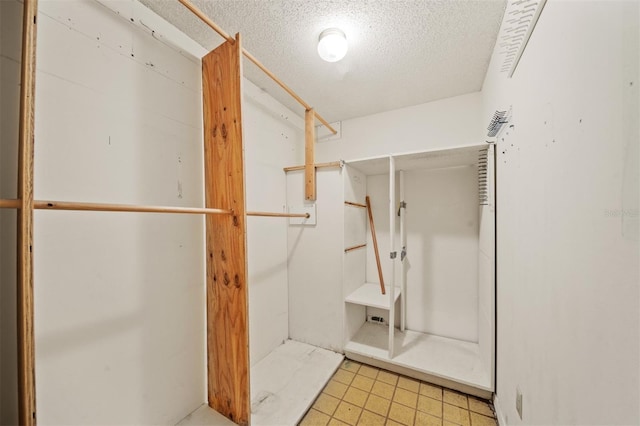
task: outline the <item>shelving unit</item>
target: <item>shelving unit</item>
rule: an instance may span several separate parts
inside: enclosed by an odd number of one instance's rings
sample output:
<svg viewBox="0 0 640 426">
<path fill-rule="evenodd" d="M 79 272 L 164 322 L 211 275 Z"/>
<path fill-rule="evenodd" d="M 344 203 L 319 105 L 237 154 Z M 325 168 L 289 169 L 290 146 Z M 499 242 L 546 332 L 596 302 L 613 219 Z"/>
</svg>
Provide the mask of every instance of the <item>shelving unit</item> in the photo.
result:
<svg viewBox="0 0 640 426">
<path fill-rule="evenodd" d="M 345 298 L 345 302 L 365 306 L 388 310 L 390 307 L 390 296 L 381 294 L 379 283 L 365 283 L 360 287 Z M 401 290 L 400 287 L 395 287 L 394 296 L 394 302 L 398 300 L 401 294 Z"/>
<path fill-rule="evenodd" d="M 476 235 L 466 235 L 475 251 L 467 250 L 465 259 L 478 255 L 470 265 L 448 264 L 444 265 L 426 264 L 436 261 L 437 242 L 415 234 L 421 231 L 410 227 L 418 221 L 428 220 L 422 209 L 432 212 L 447 208 L 457 210 L 461 191 L 438 191 L 445 199 L 415 199 L 422 197 L 422 181 L 440 173 L 465 182 L 464 195 L 472 197 L 464 200 L 465 214 L 476 214 L 473 206 L 478 205 L 478 192 L 470 188 L 481 161 L 486 161 L 487 145 L 473 145 L 453 148 L 399 154 L 345 162 L 345 201 L 359 202 L 365 195 L 376 194 L 378 213 L 382 212 L 383 184 L 387 181 L 389 198 L 388 229 L 382 225 L 386 219 L 380 215 L 376 217 L 376 229 L 380 223 L 382 257 L 388 294 L 382 295 L 367 262 L 371 262 L 371 254 L 345 253 L 344 271 L 345 331 L 345 355 L 349 358 L 482 397 L 489 398 L 494 388 L 494 325 L 493 321 L 494 279 L 493 264 L 494 234 L 492 225 L 494 214 L 492 188 L 489 205 L 478 206 L 478 217 L 472 221 Z M 448 329 L 434 313 L 417 313 L 427 326 L 416 321 L 416 307 L 426 296 L 428 305 L 439 297 L 455 299 L 456 292 L 465 292 L 474 281 L 468 280 L 464 283 L 443 281 L 437 272 L 447 268 L 477 270 L 475 295 L 467 298 L 470 303 L 474 301 L 477 311 L 465 330 Z M 353 214 L 345 207 L 345 239 L 363 242 L 366 237 Z M 453 240 L 459 239 L 466 225 L 459 222 L 435 232 L 437 239 L 451 232 Z M 381 310 L 387 311 L 389 325 L 369 322 L 370 311 Z M 445 300 L 444 310 L 453 302 Z M 360 229 L 357 236 L 350 228 Z M 394 245 L 399 236 L 400 248 Z M 405 194 L 413 198 L 405 201 Z M 494 156 L 491 148 L 488 158 Z"/>
</svg>

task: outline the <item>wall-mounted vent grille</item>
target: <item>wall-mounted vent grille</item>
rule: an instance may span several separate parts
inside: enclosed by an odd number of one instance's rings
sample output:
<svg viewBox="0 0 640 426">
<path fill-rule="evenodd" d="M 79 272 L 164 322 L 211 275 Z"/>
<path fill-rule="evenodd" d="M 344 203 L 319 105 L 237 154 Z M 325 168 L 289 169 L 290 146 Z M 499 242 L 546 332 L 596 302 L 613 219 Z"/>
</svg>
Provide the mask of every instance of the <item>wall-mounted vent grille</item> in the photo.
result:
<svg viewBox="0 0 640 426">
<path fill-rule="evenodd" d="M 508 73 L 509 79 L 513 75 L 520 59 L 547 0 L 515 0 L 509 2 L 506 9 L 501 29 L 499 41 L 500 53 L 503 57 L 501 72 Z"/>
<path fill-rule="evenodd" d="M 479 201 L 480 205 L 488 205 L 489 201 L 488 186 L 488 148 L 479 150 L 478 165 L 478 185 Z"/>
<path fill-rule="evenodd" d="M 508 123 L 510 115 L 508 111 L 496 111 L 493 116 L 487 128 L 488 131 L 487 136 L 490 137 L 496 137 L 499 132 L 504 124 Z"/>
</svg>

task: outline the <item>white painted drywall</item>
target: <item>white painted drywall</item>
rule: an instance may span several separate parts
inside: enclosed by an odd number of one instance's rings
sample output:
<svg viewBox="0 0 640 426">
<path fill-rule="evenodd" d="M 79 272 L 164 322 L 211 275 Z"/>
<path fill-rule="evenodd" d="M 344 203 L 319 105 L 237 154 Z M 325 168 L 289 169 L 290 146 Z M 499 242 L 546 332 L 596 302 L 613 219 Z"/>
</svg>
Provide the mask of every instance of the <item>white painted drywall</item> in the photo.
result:
<svg viewBox="0 0 640 426">
<path fill-rule="evenodd" d="M 320 169 L 317 173 L 317 225 L 305 226 L 290 225 L 288 231 L 289 320 L 289 334 L 292 339 L 336 351 L 343 351 L 343 327 L 344 305 L 342 279 L 342 264 L 344 245 L 343 178 L 341 169 Z M 304 206 L 304 171 L 287 173 L 287 201 L 290 206 Z"/>
<path fill-rule="evenodd" d="M 483 141 L 479 138 L 478 129 L 484 128 L 480 115 L 482 95 L 478 92 L 414 106 L 344 121 L 341 124 L 342 134 L 340 139 L 318 141 L 316 149 L 316 158 L 317 162 L 334 161 L 339 159 L 350 160 L 398 153 L 476 144 Z"/>
<path fill-rule="evenodd" d="M 37 413 L 40 424 L 173 424 L 200 405 L 204 398 L 204 303 L 203 218 L 197 216 L 37 211 L 35 217 L 34 250 Z M 119 16 L 94 1 L 41 1 L 38 22 L 35 165 L 35 198 L 48 199 L 186 206 L 203 205 L 200 62 L 181 54 L 129 21 L 130 17 L 169 36 L 174 29 L 151 14 L 144 15 L 129 1 L 131 16 Z"/>
<path fill-rule="evenodd" d="M 20 50 L 22 6 L 18 1 L 1 1 L 0 6 L 0 177 L 0 198 L 15 198 L 17 186 L 17 150 L 20 67 Z M 16 210 L 0 209 L 0 424 L 5 425 L 17 424 L 17 385 L 16 306 Z"/>
<path fill-rule="evenodd" d="M 343 264 L 343 299 L 364 284 L 366 279 L 366 257 L 367 251 L 366 247 L 344 253 Z M 367 243 L 367 224 L 368 220 L 367 209 L 346 204 L 343 206 L 344 212 L 344 249 L 358 245 Z M 344 201 L 365 204 L 367 177 L 361 172 L 346 164 L 343 170 Z M 349 342 L 366 320 L 366 308 L 361 305 L 345 303 L 344 341 Z"/>
<path fill-rule="evenodd" d="M 407 245 L 407 324 L 407 329 L 473 342 L 478 342 L 478 238 L 479 233 L 477 169 L 474 165 L 441 169 L 405 171 L 405 186 Z"/>
<path fill-rule="evenodd" d="M 638 224 L 639 97 L 640 3 L 633 1 L 566 2 L 548 1 L 512 80 L 499 73 L 500 58 L 494 55 L 483 89 L 483 129 L 495 110 L 513 106 L 513 127 L 498 143 L 498 252 L 497 407 L 508 424 L 638 424 L 640 420 L 640 322 Z M 523 420 L 515 412 L 516 388 L 523 393 Z"/>
<path fill-rule="evenodd" d="M 300 163 L 297 147 L 302 145 L 303 135 L 300 119 L 245 78 L 243 82 L 244 95 L 243 116 L 245 151 L 245 168 L 247 211 L 285 212 L 287 203 L 286 178 L 283 168 Z M 247 217 L 247 230 L 249 289 L 250 359 L 251 366 L 256 364 L 289 337 L 289 309 L 287 263 L 287 234 L 288 222 L 287 218 Z"/>
</svg>

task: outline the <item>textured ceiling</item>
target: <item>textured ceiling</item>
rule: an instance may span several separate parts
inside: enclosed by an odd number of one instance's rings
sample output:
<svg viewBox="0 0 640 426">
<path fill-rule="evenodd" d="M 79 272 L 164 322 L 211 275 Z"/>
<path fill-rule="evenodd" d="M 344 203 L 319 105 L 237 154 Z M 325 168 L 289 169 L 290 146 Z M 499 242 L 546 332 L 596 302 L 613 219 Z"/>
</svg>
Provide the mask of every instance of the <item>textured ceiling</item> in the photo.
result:
<svg viewBox="0 0 640 426">
<path fill-rule="evenodd" d="M 256 57 L 329 121 L 339 121 L 481 90 L 482 85 L 506 5 L 506 0 L 417 0 L 413 1 L 391 0 L 192 0 L 196 5 L 230 34 L 242 33 L 244 47 Z M 223 41 L 215 32 L 201 22 L 176 0 L 140 0 L 146 5 L 210 51 Z M 349 44 L 349 51 L 344 59 L 335 63 L 326 63 L 318 57 L 316 49 L 319 33 L 329 27 L 337 27 L 345 31 Z M 248 60 L 243 63 L 245 76 L 294 111 L 302 115 L 302 108 Z"/>
</svg>

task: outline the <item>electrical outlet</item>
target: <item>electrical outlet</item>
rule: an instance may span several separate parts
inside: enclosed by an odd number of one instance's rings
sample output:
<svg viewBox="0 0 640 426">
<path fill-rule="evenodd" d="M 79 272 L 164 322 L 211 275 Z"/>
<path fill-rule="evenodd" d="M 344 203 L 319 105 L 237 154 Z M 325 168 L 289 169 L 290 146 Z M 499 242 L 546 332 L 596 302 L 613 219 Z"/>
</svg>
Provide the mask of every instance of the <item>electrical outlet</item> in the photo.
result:
<svg viewBox="0 0 640 426">
<path fill-rule="evenodd" d="M 367 321 L 370 322 L 380 324 L 387 324 L 386 320 L 381 316 L 371 315 L 367 315 Z"/>
<path fill-rule="evenodd" d="M 516 410 L 520 418 L 521 421 L 523 417 L 522 413 L 523 407 L 523 400 L 522 393 L 518 387 L 516 390 Z"/>
</svg>

